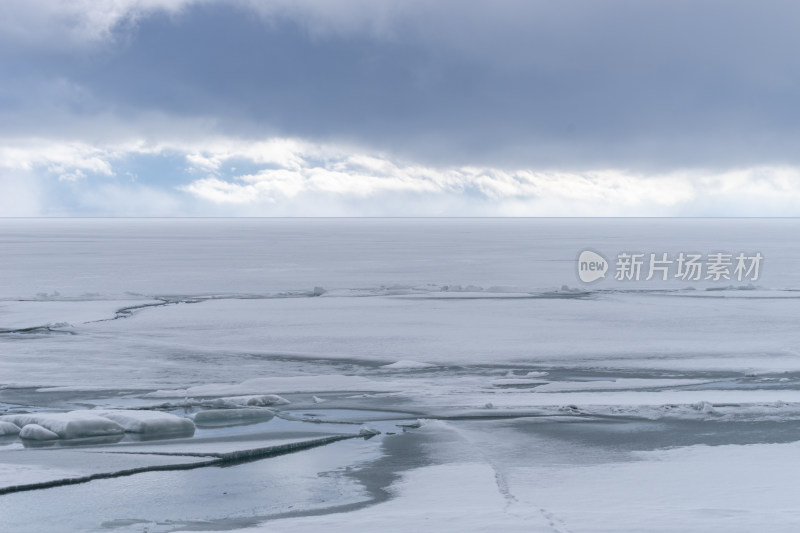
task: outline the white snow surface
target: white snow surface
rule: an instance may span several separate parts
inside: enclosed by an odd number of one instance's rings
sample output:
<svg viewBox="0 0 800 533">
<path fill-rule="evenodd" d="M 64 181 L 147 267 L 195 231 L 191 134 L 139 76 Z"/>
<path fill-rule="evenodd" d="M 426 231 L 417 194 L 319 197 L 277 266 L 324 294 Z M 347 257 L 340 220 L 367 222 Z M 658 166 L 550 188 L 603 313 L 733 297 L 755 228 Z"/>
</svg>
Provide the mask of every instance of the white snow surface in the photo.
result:
<svg viewBox="0 0 800 533">
<path fill-rule="evenodd" d="M 312 398 L 322 396 L 333 409 L 346 405 L 407 409 L 411 418 L 440 416 L 460 422 L 428 422 L 404 435 L 381 435 L 362 443 L 375 453 L 398 453 L 384 439 L 420 438 L 414 464 L 392 477 L 391 499 L 347 512 L 271 520 L 252 531 L 364 531 L 732 532 L 800 530 L 795 494 L 798 448 L 790 429 L 800 418 L 800 249 L 785 238 L 800 231 L 800 220 L 223 220 L 0 220 L 4 275 L 0 277 L 0 402 L 0 431 L 54 432 L 61 440 L 138 431 L 154 435 L 192 423 L 190 419 L 158 412 L 111 409 L 148 406 L 164 399 L 163 409 L 233 411 L 247 407 L 279 407 L 290 399 L 301 413 L 323 410 Z M 226 440 L 223 428 L 206 428 L 209 440 L 122 442 L 78 450 L 65 450 L 66 442 L 25 443 L 12 435 L 1 440 L 0 473 L 4 486 L 197 459 L 157 454 L 238 450 L 257 434 Z M 621 251 L 762 253 L 762 277 L 753 283 L 668 280 L 621 282 L 611 276 L 590 286 L 577 281 L 575 259 L 587 247 L 612 258 Z M 319 480 L 357 484 L 348 474 L 371 467 L 354 459 L 349 465 L 307 471 L 297 498 L 314 493 Z M 212 520 L 230 512 L 212 481 L 201 514 L 163 519 Z M 3 496 L 6 509 L 20 508 L 16 498 L 46 510 L 54 493 L 69 500 L 74 486 L 58 491 Z M 698 445 L 670 440 L 682 431 L 731 439 L 761 438 L 756 444 Z M 560 440 L 516 425 L 516 420 L 491 418 L 528 414 L 531 426 L 559 420 Z M 271 466 L 276 477 L 250 479 L 237 498 L 283 484 L 280 467 Z M 142 478 L 92 485 L 136 499 Z M 141 531 L 152 512 L 133 503 L 130 529 Z M 639 436 L 654 449 L 619 451 Z M 124 317 L 114 319 L 118 309 L 159 303 Z M 56 413 L 47 409 L 74 409 L 102 404 L 103 410 Z M 166 478 L 182 492 L 192 477 Z M 51 326 L 31 335 L 17 330 Z M 240 516 L 252 516 L 252 509 L 232 509 Z M 146 455 L 109 453 L 123 448 Z M 656 432 L 676 422 L 677 432 Z M 276 417 L 263 427 L 287 422 Z M 621 423 L 620 435 L 607 433 Z M 289 459 L 305 465 L 302 454 Z"/>
<path fill-rule="evenodd" d="M 20 432 L 20 428 L 16 425 L 10 422 L 0 420 L 0 437 L 12 435 L 16 435 Z"/>
<path fill-rule="evenodd" d="M 291 533 L 317 531 L 349 533 L 353 531 L 382 531 L 388 533 L 414 531 L 433 531 L 445 533 L 461 533 L 466 531 L 487 532 L 497 531 L 527 533 L 551 533 L 555 530 L 548 525 L 548 519 L 535 508 L 524 509 L 520 506 L 512 510 L 507 509 L 509 502 L 497 489 L 496 474 L 489 465 L 477 463 L 457 463 L 423 468 L 410 471 L 391 487 L 393 498 L 385 503 L 348 513 L 273 520 L 261 526 L 238 530 L 250 533 L 262 532 Z"/>
<path fill-rule="evenodd" d="M 799 443 L 737 446 L 698 446 L 638 453 L 636 461 L 605 464 L 580 468 L 548 467 L 516 468 L 509 482 L 519 486 L 520 503 L 544 508 L 563 523 L 566 531 L 617 532 L 643 532 L 722 531 L 737 533 L 760 531 L 788 532 L 800 529 L 800 520 L 790 487 L 800 472 L 800 468 L 794 458 L 800 450 Z M 642 480 L 646 480 L 646 490 L 642 490 Z"/>
<path fill-rule="evenodd" d="M 555 392 L 608 390 L 621 389 L 641 389 L 678 387 L 690 385 L 698 385 L 710 382 L 709 380 L 691 379 L 653 379 L 631 378 L 620 378 L 613 380 L 569 381 L 551 382 L 534 388 L 534 392 Z"/>
<path fill-rule="evenodd" d="M 127 306 L 136 305 L 154 304 L 159 302 L 144 298 L 134 300 L 128 299 L 91 299 L 99 296 L 89 296 L 89 297 L 59 300 L 0 301 L 0 330 L 14 330 L 35 327 L 46 327 L 67 328 L 97 321 L 113 319 L 116 315 L 116 311 Z"/>
<path fill-rule="evenodd" d="M 160 434 L 185 433 L 193 430 L 195 423 L 190 419 L 163 412 L 147 410 L 110 410 L 97 409 L 89 411 L 75 411 L 64 413 L 54 413 L 50 412 L 6 415 L 0 417 L 2 426 L 12 425 L 23 429 L 29 425 L 37 425 L 45 427 L 59 438 L 69 439 L 115 435 L 125 432 L 147 434 Z"/>
<path fill-rule="evenodd" d="M 194 428 L 194 423 L 190 419 L 163 412 L 146 410 L 121 410 L 92 410 L 91 413 L 110 420 L 120 425 L 125 432 L 147 434 L 166 434 L 191 432 Z"/>
<path fill-rule="evenodd" d="M 408 360 L 402 360 L 390 364 L 382 365 L 383 368 L 396 369 L 415 369 L 435 367 L 436 365 L 431 363 L 427 363 L 418 361 Z"/>
<path fill-rule="evenodd" d="M 24 425 L 19 433 L 20 438 L 30 440 L 42 441 L 59 439 L 59 435 L 40 425 L 33 423 Z"/>
<path fill-rule="evenodd" d="M 107 453 L 101 448 L 65 448 L 45 448 L 33 450 L 17 449 L 6 451 L 0 457 L 0 488 L 55 481 L 103 473 L 111 473 L 123 470 L 158 465 L 199 462 L 204 458 L 173 455 Z M 25 528 L 15 528 L 14 530 L 30 531 L 45 530 L 54 531 L 73 530 L 63 524 L 42 524 L 28 523 Z M 0 502 L 0 506 L 14 504 L 8 501 L 11 495 L 4 495 L 6 502 Z M 43 441 L 44 446 L 51 443 Z"/>
<path fill-rule="evenodd" d="M 68 439 L 103 436 L 119 434 L 125 431 L 121 425 L 109 419 L 87 411 L 74 411 L 63 413 L 36 413 L 4 415 L 0 419 L 14 424 L 22 428 L 29 424 L 37 424 L 56 434 L 59 438 Z"/>
<path fill-rule="evenodd" d="M 391 385 L 384 382 L 378 382 L 359 376 L 335 375 L 315 375 L 313 376 L 299 376 L 256 378 L 233 384 L 214 383 L 175 390 L 159 390 L 146 395 L 151 398 L 200 397 L 218 397 L 233 395 L 262 395 L 266 393 L 284 393 L 320 391 L 324 392 L 341 391 L 374 391 L 391 390 Z"/>
<path fill-rule="evenodd" d="M 598 367 L 766 372 L 800 371 L 800 332 L 792 319 L 799 314 L 800 254 L 781 237 L 797 229 L 798 221 L 579 221 L 575 220 L 323 221 L 139 221 L 17 220 L 0 226 L 4 252 L 4 275 L 0 281 L 0 326 L 11 327 L 67 323 L 76 336 L 39 338 L 34 358 L 25 343 L 4 343 L 2 386 L 174 389 L 260 377 L 259 355 L 371 361 L 385 365 L 403 361 L 448 365 L 525 361 Z M 588 245 L 610 257 L 622 250 L 681 252 L 708 248 L 762 252 L 765 268 L 753 291 L 744 283 L 676 280 L 622 283 L 609 278 L 590 286 L 580 285 L 575 274 L 575 253 Z M 158 302 L 153 297 L 214 298 L 189 305 L 170 304 L 138 311 L 128 318 L 105 321 L 121 306 Z M 471 287 L 484 298 L 435 299 L 436 294 L 465 294 L 448 290 L 453 286 Z M 194 355 L 191 373 L 163 371 L 190 354 Z M 58 267 L 36 259 L 44 255 L 62 257 Z M 432 297 L 412 299 L 391 295 L 403 291 Z M 228 353 L 229 365 L 213 364 L 220 352 Z M 314 297 L 318 285 L 328 292 Z M 586 291 L 565 291 L 562 286 Z"/>
</svg>

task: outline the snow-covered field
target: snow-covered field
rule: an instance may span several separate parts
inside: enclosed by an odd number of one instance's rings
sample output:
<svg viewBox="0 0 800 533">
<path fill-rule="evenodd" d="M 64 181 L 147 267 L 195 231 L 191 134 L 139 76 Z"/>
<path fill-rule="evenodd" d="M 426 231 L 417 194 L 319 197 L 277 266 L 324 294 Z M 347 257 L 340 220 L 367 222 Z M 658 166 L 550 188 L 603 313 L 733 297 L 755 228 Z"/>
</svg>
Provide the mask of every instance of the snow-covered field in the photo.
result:
<svg viewBox="0 0 800 533">
<path fill-rule="evenodd" d="M 800 230 L 799 220 L 302 219 L 242 220 L 7 219 L 0 221 L 0 530 L 11 531 L 381 531 L 541 531 L 545 532 L 790 531 L 800 530 L 800 509 L 793 496 L 800 466 L 800 249 L 790 238 Z M 755 281 L 615 281 L 612 274 L 591 285 L 578 281 L 576 258 L 587 247 L 613 259 L 620 252 L 762 253 L 761 277 Z"/>
</svg>

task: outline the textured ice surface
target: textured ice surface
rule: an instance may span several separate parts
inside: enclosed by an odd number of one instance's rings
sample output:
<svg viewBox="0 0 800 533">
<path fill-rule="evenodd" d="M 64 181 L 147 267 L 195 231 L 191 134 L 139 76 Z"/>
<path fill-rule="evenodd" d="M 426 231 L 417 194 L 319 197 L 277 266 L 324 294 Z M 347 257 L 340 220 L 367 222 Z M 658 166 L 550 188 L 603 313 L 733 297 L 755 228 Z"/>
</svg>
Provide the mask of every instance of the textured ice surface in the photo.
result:
<svg viewBox="0 0 800 533">
<path fill-rule="evenodd" d="M 272 411 L 265 409 L 254 408 L 252 409 L 211 409 L 199 411 L 193 415 L 193 419 L 197 425 L 222 425 L 244 423 L 249 423 L 255 421 L 262 421 L 271 419 L 274 415 Z"/>
<path fill-rule="evenodd" d="M 56 434 L 59 438 L 68 439 L 105 436 L 123 433 L 125 429 L 119 424 L 107 418 L 87 412 L 76 411 L 64 413 L 33 413 L 25 414 L 5 415 L 1 418 L 22 428 L 29 424 L 37 424 Z"/>
<path fill-rule="evenodd" d="M 16 425 L 10 422 L 0 421 L 0 436 L 4 436 L 15 435 L 20 432 L 20 428 Z"/>
<path fill-rule="evenodd" d="M 60 438 L 58 434 L 36 423 L 31 423 L 23 426 L 19 434 L 20 438 L 29 440 L 40 441 L 54 440 Z"/>
<path fill-rule="evenodd" d="M 102 449 L 85 448 L 37 447 L 30 449 L 5 450 L 0 458 L 0 490 L 6 490 L 11 487 L 39 483 L 48 483 L 101 474 L 110 474 L 131 469 L 174 464 L 186 464 L 201 461 L 200 457 L 176 456 L 103 453 Z M 10 495 L 4 494 L 0 498 L 4 501 Z M 35 525 L 31 524 L 28 530 L 35 531 Z M 47 493 L 42 493 L 42 497 L 47 501 Z"/>
<path fill-rule="evenodd" d="M 18 428 L 35 423 L 60 435 L 56 441 L 30 441 L 14 435 L 0 436 L 0 475 L 5 486 L 145 468 L 147 472 L 54 489 L 0 495 L 0 513 L 14 531 L 73 530 L 150 531 L 261 528 L 268 531 L 353 530 L 656 531 L 796 531 L 798 518 L 787 496 L 795 485 L 796 424 L 800 416 L 800 249 L 785 239 L 800 229 L 798 220 L 5 220 L 0 222 L 4 274 L 0 277 L 0 412 Z M 762 252 L 763 276 L 753 284 L 670 281 L 619 283 L 612 276 L 591 286 L 579 284 L 574 259 L 586 247 L 612 257 L 618 252 Z M 160 472 L 152 468 L 207 460 L 209 456 L 356 432 L 365 423 L 382 433 L 368 440 L 348 441 L 232 467 Z M 268 406 L 275 418 L 190 430 L 191 416 L 233 418 Z"/>
<path fill-rule="evenodd" d="M 311 375 L 303 376 L 256 378 L 247 380 L 241 383 L 231 384 L 209 384 L 174 390 L 161 390 L 150 393 L 146 397 L 158 398 L 162 397 L 171 398 L 184 396 L 191 397 L 217 397 L 237 394 L 244 395 L 258 395 L 268 392 L 278 392 L 283 393 L 317 391 L 385 390 L 386 384 L 378 384 L 366 378 L 358 376 L 332 375 Z"/>
<path fill-rule="evenodd" d="M 69 298 L 50 295 L 24 295 L 35 299 L 23 301 L 0 301 L 0 332 L 10 332 L 32 328 L 49 326 L 54 328 L 65 329 L 95 321 L 113 319 L 116 315 L 117 311 L 127 306 L 152 305 L 160 302 L 148 299 L 135 299 L 130 296 L 126 299 L 105 299 L 97 295 Z M 10 296 L 4 293 L 3 297 Z"/>
<path fill-rule="evenodd" d="M 392 500 L 374 507 L 349 513 L 345 516 L 335 515 L 314 516 L 306 518 L 271 521 L 263 526 L 242 530 L 249 532 L 303 532 L 307 531 L 346 532 L 361 530 L 393 532 L 403 532 L 411 530 L 461 533 L 465 531 L 500 531 L 534 533 L 550 533 L 554 531 L 546 517 L 534 507 L 526 508 L 522 506 L 509 509 L 509 502 L 497 488 L 495 471 L 488 465 L 479 463 L 457 463 L 433 466 L 412 471 L 392 486 Z"/>
<path fill-rule="evenodd" d="M 381 366 L 384 368 L 397 369 L 401 370 L 412 369 L 429 368 L 435 366 L 434 364 L 417 361 L 407 360 L 403 360 Z"/>
<path fill-rule="evenodd" d="M 119 424 L 127 432 L 143 434 L 154 434 L 191 433 L 194 429 L 194 423 L 190 419 L 156 411 L 140 410 L 93 410 L 92 413 L 101 416 Z"/>
</svg>

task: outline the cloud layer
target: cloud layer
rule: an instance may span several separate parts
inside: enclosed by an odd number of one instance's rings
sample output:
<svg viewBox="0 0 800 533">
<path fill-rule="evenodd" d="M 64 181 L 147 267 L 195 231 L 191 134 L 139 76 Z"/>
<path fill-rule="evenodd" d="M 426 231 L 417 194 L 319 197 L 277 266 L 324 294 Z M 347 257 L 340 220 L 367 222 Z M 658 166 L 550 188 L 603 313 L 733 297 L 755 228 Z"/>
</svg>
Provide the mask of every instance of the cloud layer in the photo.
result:
<svg viewBox="0 0 800 533">
<path fill-rule="evenodd" d="M 800 204 L 800 169 L 788 166 L 765 166 L 726 171 L 698 169 L 645 174 L 618 169 L 586 171 L 537 170 L 479 166 L 439 166 L 423 165 L 351 145 L 319 144 L 292 138 L 274 138 L 257 141 L 219 137 L 190 142 L 91 144 L 77 142 L 61 143 L 39 139 L 7 144 L 0 151 L 0 185 L 6 193 L 0 207 L 7 216 L 84 214 L 122 216 L 226 215 L 261 216 L 658 216 L 682 215 L 749 216 L 769 211 L 769 215 L 795 215 Z"/>
<path fill-rule="evenodd" d="M 799 38 L 793 24 L 800 12 L 795 2 L 769 0 L 759 3 L 717 0 L 632 2 L 613 0 L 471 2 L 406 0 L 111 0 L 104 2 L 53 0 L 10 0 L 0 6 L 0 187 L 27 200 L 0 203 L 0 214 L 242 214 L 453 215 L 800 214 L 792 204 L 800 190 L 800 122 L 795 102 L 800 80 Z"/>
</svg>

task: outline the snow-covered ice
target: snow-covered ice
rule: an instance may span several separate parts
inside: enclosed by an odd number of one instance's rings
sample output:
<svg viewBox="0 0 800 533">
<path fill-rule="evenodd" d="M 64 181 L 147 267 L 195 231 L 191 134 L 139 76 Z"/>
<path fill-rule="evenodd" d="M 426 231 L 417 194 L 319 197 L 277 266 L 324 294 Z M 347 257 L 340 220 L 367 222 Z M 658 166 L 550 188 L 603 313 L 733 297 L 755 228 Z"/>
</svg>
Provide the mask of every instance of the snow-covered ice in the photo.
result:
<svg viewBox="0 0 800 533">
<path fill-rule="evenodd" d="M 302 531 L 318 530 L 557 531 L 797 531 L 799 518 L 792 503 L 800 414 L 800 250 L 785 239 L 800 228 L 796 220 L 14 220 L 0 222 L 4 274 L 0 278 L 0 513 L 15 531 L 126 531 L 225 530 Z M 621 282 L 610 277 L 587 286 L 576 279 L 575 257 L 587 247 L 613 257 L 617 252 L 758 251 L 764 256 L 763 273 L 755 283 L 668 280 Z M 203 465 L 222 456 L 268 448 L 272 444 L 283 450 L 267 459 L 224 468 Z M 11 487 L 69 480 L 86 481 L 53 489 L 17 491 Z"/>
<path fill-rule="evenodd" d="M 434 364 L 417 361 L 407 360 L 403 360 L 381 366 L 384 368 L 402 370 L 413 369 L 428 368 L 436 366 Z"/>
<path fill-rule="evenodd" d="M 348 533 L 355 530 L 392 532 L 419 531 L 428 531 L 460 533 L 466 531 L 501 531 L 525 533 L 551 533 L 559 530 L 551 527 L 547 518 L 533 508 L 522 512 L 507 512 L 508 502 L 497 489 L 495 473 L 490 466 L 479 463 L 458 463 L 428 467 L 411 471 L 391 487 L 393 499 L 369 509 L 362 509 L 345 515 L 335 514 L 292 519 L 277 519 L 261 526 L 241 530 L 248 533 L 266 532 L 287 533 L 319 531 Z"/>
<path fill-rule="evenodd" d="M 10 422 L 0 421 L 0 437 L 3 436 L 16 435 L 20 433 L 20 428 L 16 425 Z"/>
<path fill-rule="evenodd" d="M 360 376 L 334 375 L 310 375 L 306 376 L 274 377 L 249 379 L 239 383 L 230 384 L 214 383 L 173 390 L 160 390 L 149 393 L 145 396 L 152 398 L 170 398 L 186 396 L 191 397 L 222 397 L 232 395 L 250 395 L 263 397 L 266 392 L 290 393 L 295 392 L 324 391 L 385 390 L 388 385 L 378 383 Z"/>
<path fill-rule="evenodd" d="M 268 420 L 274 416 L 274 412 L 267 409 L 255 408 L 250 409 L 212 409 L 199 411 L 192 416 L 195 423 L 199 425 L 221 425 L 243 423 Z"/>
<path fill-rule="evenodd" d="M 563 381 L 546 383 L 533 389 L 537 392 L 597 391 L 619 389 L 627 390 L 636 389 L 671 388 L 708 383 L 711 382 L 707 380 L 687 379 L 653 379 L 631 378 L 620 378 L 612 380 L 570 381 Z"/>
<path fill-rule="evenodd" d="M 84 411 L 74 411 L 63 413 L 38 413 L 3 415 L 0 419 L 15 424 L 24 430 L 24 427 L 30 424 L 35 424 L 45 428 L 63 439 L 72 439 L 116 435 L 126 431 L 121 425 L 111 419 Z"/>
<path fill-rule="evenodd" d="M 190 419 L 163 412 L 144 410 L 120 410 L 93 410 L 92 413 L 112 421 L 120 425 L 126 432 L 142 434 L 169 434 L 193 432 L 194 424 Z"/>
<path fill-rule="evenodd" d="M 30 440 L 42 441 L 53 440 L 60 438 L 58 434 L 36 423 L 31 423 L 23 426 L 19 433 L 20 438 Z"/>
</svg>

